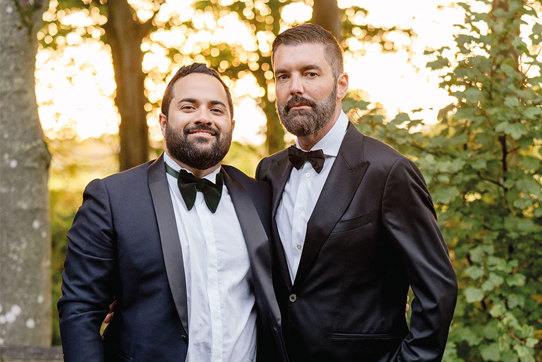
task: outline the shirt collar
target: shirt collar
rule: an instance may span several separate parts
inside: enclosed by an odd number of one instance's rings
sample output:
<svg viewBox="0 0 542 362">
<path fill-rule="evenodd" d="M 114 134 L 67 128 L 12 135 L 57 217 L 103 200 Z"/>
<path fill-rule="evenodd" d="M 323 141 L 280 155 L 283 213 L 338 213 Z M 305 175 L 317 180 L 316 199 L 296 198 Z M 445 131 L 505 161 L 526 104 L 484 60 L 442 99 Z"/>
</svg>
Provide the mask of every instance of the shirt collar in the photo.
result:
<svg viewBox="0 0 542 362">
<path fill-rule="evenodd" d="M 183 168 L 168 155 L 167 152 L 163 152 L 164 158 L 164 162 L 173 169 L 178 172 L 181 168 L 182 169 L 190 173 L 192 173 L 190 170 Z M 216 175 L 220 172 L 221 168 L 222 167 L 219 167 L 213 171 L 209 174 L 203 177 L 203 178 L 208 180 L 214 183 L 216 183 Z"/>
<path fill-rule="evenodd" d="M 340 146 L 346 133 L 347 128 L 349 120 L 345 113 L 341 110 L 340 114 L 337 120 L 333 126 L 311 149 L 312 150 L 322 149 L 325 155 L 330 156 L 337 157 Z M 296 148 L 302 149 L 299 144 L 296 138 Z"/>
</svg>

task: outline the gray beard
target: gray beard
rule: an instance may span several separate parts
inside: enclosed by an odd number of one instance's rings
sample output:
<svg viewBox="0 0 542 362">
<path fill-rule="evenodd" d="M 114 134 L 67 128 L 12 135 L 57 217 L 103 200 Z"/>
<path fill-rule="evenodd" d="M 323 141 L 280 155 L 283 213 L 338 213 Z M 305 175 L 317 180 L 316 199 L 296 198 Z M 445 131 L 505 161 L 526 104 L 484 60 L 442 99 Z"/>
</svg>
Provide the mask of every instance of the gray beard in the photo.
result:
<svg viewBox="0 0 542 362">
<path fill-rule="evenodd" d="M 204 144 L 210 141 L 204 140 L 193 136 L 191 143 L 187 138 L 190 128 L 185 128 L 183 132 L 177 132 L 171 128 L 168 121 L 166 125 L 165 136 L 165 140 L 167 148 L 171 156 L 177 160 L 195 169 L 204 170 L 216 165 L 221 162 L 227 153 L 231 145 L 232 133 L 220 133 L 217 129 L 206 126 L 201 126 L 191 127 L 191 129 L 207 129 L 216 132 L 216 139 L 211 147 L 198 147 L 198 143 Z"/>
<path fill-rule="evenodd" d="M 297 95 L 293 97 L 281 108 L 277 103 L 277 109 L 281 122 L 288 132 L 299 137 L 308 136 L 316 133 L 324 127 L 329 122 L 336 108 L 336 99 L 337 87 L 336 84 L 329 96 L 324 101 L 317 103 Z M 300 103 L 305 103 L 313 109 L 307 110 L 290 110 L 291 106 Z"/>
</svg>

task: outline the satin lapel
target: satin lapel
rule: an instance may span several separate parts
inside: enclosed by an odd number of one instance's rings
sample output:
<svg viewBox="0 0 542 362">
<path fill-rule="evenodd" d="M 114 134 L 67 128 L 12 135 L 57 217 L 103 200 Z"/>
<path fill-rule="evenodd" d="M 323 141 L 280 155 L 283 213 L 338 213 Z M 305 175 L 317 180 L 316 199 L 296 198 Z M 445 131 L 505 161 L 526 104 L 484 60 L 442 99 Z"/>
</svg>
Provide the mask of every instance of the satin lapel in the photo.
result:
<svg viewBox="0 0 542 362">
<path fill-rule="evenodd" d="M 284 191 L 285 185 L 288 180 L 293 166 L 289 160 L 285 151 L 281 158 L 273 161 L 273 172 L 276 176 L 273 179 L 272 186 L 273 184 L 272 197 L 273 202 L 272 213 L 272 222 L 273 244 L 276 252 L 278 267 L 283 280 L 289 291 L 292 289 L 292 284 L 287 263 L 286 258 L 276 222 L 276 212 Z"/>
<path fill-rule="evenodd" d="M 275 216 L 278 206 L 280 202 L 285 185 L 288 180 L 293 166 L 289 160 L 285 151 L 280 159 L 273 160 L 273 168 L 272 172 L 274 176 L 272 182 L 273 189 L 272 192 L 272 198 L 273 202 L 272 209 L 272 213 L 273 217 Z"/>
<path fill-rule="evenodd" d="M 303 251 L 294 283 L 294 286 L 301 284 L 313 265 L 319 252 L 334 226 L 338 222 L 350 203 L 369 165 L 363 158 L 363 136 L 350 123 L 337 156 L 307 225 L 307 229 Z"/>
<path fill-rule="evenodd" d="M 272 275 L 271 246 L 263 226 L 259 218 L 258 213 L 249 195 L 241 184 L 229 176 L 229 175 L 223 167 L 222 171 L 225 176 L 225 184 L 231 197 L 244 237 L 250 259 L 252 272 L 256 289 L 261 288 L 264 297 L 276 320 L 280 320 L 280 313 L 273 288 Z"/>
<path fill-rule="evenodd" d="M 163 155 L 149 166 L 148 172 L 149 186 L 152 198 L 158 225 L 167 276 L 175 305 L 185 331 L 188 333 L 188 324 L 187 301 L 185 276 L 182 252 L 172 203 L 165 171 Z"/>
</svg>

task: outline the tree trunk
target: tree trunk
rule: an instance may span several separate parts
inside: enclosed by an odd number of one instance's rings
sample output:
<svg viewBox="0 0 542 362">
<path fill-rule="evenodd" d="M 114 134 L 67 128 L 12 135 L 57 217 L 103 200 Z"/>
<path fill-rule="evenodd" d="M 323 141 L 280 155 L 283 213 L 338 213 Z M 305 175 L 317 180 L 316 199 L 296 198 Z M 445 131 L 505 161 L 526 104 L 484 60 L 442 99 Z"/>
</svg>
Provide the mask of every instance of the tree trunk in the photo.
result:
<svg viewBox="0 0 542 362">
<path fill-rule="evenodd" d="M 117 87 L 115 101 L 121 117 L 121 121 L 119 129 L 120 141 L 119 166 L 120 170 L 124 170 L 146 162 L 148 158 L 148 128 L 146 118 L 146 112 L 144 108 L 146 101 L 144 86 L 145 75 L 142 70 L 142 64 L 143 54 L 141 50 L 141 41 L 149 32 L 151 28 L 151 20 L 143 24 L 139 23 L 133 10 L 126 0 L 113 0 L 107 2 L 108 20 L 104 27 L 106 31 L 106 41 L 111 47 L 115 77 Z"/>
<path fill-rule="evenodd" d="M 340 14 L 337 2 L 337 0 L 314 0 L 312 20 L 312 23 L 319 25 L 329 31 L 340 41 L 341 37 L 342 26 L 340 20 Z"/>
<path fill-rule="evenodd" d="M 49 198 L 47 186 L 50 156 L 46 146 L 37 111 L 34 76 L 37 47 L 37 35 L 41 22 L 41 17 L 48 4 L 47 0 L 0 0 L 0 106 L 0 305 L 0 345 L 47 346 L 51 344 L 51 285 L 50 264 L 51 242 L 49 211 Z"/>
</svg>

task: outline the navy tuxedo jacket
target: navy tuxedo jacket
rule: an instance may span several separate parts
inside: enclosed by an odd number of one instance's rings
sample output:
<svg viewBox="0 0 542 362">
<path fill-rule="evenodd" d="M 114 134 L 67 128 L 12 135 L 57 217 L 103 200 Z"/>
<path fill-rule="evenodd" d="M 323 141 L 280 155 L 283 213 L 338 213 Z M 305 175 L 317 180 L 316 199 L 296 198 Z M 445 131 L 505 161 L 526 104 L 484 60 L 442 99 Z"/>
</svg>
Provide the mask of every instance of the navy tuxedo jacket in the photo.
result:
<svg viewBox="0 0 542 362">
<path fill-rule="evenodd" d="M 182 253 L 162 156 L 156 160 L 104 179 L 92 181 L 85 190 L 82 205 L 77 213 L 68 235 L 68 249 L 63 276 L 62 293 L 58 306 L 65 361 L 185 361 L 189 336 L 185 282 Z M 247 245 L 257 309 L 258 361 L 277 361 L 286 360 L 282 339 L 280 314 L 273 289 L 271 275 L 271 250 L 268 235 L 270 224 L 270 197 L 268 186 L 248 177 L 234 167 L 224 166 L 225 183 L 231 196 Z M 100 327 L 113 299 L 117 301 L 114 318 L 101 338 Z"/>
<path fill-rule="evenodd" d="M 362 134 L 349 124 L 345 137 L 308 223 L 304 246 L 295 280 L 291 282 L 282 245 L 275 222 L 273 222 L 273 245 L 275 262 L 274 279 L 275 289 L 282 314 L 282 326 L 290 359 L 295 362 L 402 361 L 438 361 L 442 357 L 457 295 L 456 279 L 448 256 L 446 244 L 441 235 L 430 195 L 420 172 L 412 162 L 385 144 Z M 266 182 L 273 188 L 272 216 L 275 214 L 292 167 L 286 149 L 261 161 L 255 178 Z M 409 286 L 414 290 L 410 331 L 405 320 L 405 305 Z"/>
</svg>

